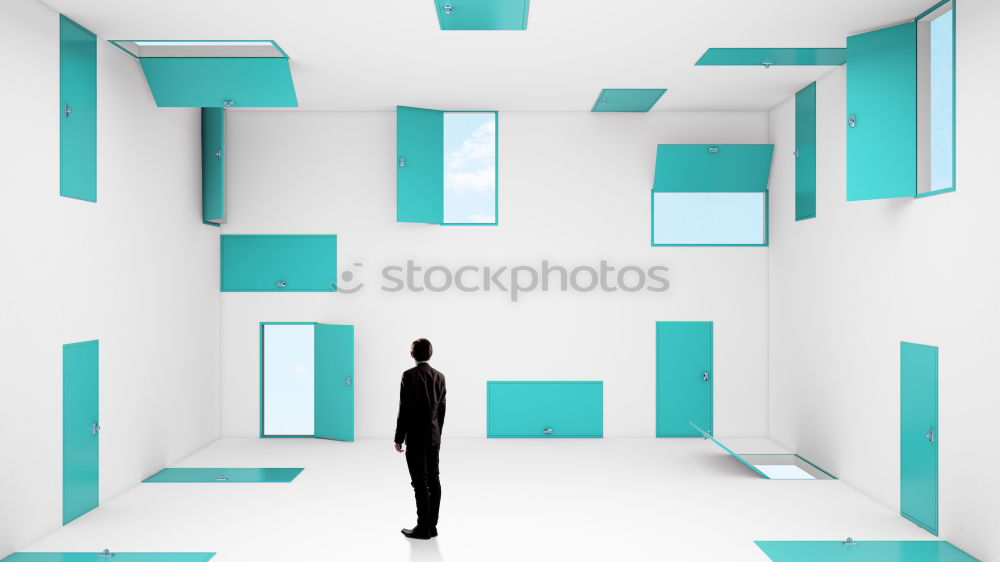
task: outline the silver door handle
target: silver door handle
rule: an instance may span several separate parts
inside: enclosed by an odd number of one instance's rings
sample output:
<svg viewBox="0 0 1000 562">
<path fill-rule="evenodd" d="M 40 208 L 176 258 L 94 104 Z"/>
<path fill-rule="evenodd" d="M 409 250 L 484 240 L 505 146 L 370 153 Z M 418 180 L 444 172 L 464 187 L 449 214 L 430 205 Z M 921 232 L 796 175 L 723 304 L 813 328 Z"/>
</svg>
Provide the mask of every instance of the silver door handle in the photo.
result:
<svg viewBox="0 0 1000 562">
<path fill-rule="evenodd" d="M 217 158 L 221 160 L 222 158 L 222 150 L 221 148 L 217 150 L 215 154 Z"/>
<path fill-rule="evenodd" d="M 95 421 L 96 422 L 92 422 L 92 435 L 98 435 L 98 434 L 101 430 L 99 423 Z"/>
<path fill-rule="evenodd" d="M 283 281 L 277 281 L 276 286 L 279 288 L 286 288 L 287 286 L 287 282 Z"/>
<path fill-rule="evenodd" d="M 64 112 L 64 117 L 69 117 L 72 112 L 72 108 L 67 104 L 64 104 L 64 109 L 63 114 Z"/>
<path fill-rule="evenodd" d="M 98 557 L 105 557 L 110 558 L 116 556 L 107 548 L 106 547 L 103 551 L 97 554 Z"/>
<path fill-rule="evenodd" d="M 401 167 L 405 167 L 406 163 L 406 161 L 404 157 L 400 157 L 399 160 L 399 166 Z"/>
<path fill-rule="evenodd" d="M 543 431 L 544 434 L 551 434 L 553 433 L 553 429 L 551 428 L 544 428 Z"/>
<path fill-rule="evenodd" d="M 228 481 L 229 479 L 230 478 L 225 475 L 220 475 L 215 479 L 218 481 Z"/>
<path fill-rule="evenodd" d="M 345 385 L 347 386 L 351 386 L 352 384 L 352 379 L 349 375 L 347 378 L 346 376 Z"/>
<path fill-rule="evenodd" d="M 931 427 L 924 437 L 928 439 L 931 444 L 935 443 L 935 431 L 933 427 Z"/>
<path fill-rule="evenodd" d="M 857 118 L 856 114 L 851 114 L 849 117 L 848 124 L 850 128 L 855 128 L 857 125 Z"/>
<path fill-rule="evenodd" d="M 708 382 L 710 380 L 710 376 L 708 372 L 706 371 L 707 372 L 703 372 L 703 380 L 704 382 Z"/>
</svg>

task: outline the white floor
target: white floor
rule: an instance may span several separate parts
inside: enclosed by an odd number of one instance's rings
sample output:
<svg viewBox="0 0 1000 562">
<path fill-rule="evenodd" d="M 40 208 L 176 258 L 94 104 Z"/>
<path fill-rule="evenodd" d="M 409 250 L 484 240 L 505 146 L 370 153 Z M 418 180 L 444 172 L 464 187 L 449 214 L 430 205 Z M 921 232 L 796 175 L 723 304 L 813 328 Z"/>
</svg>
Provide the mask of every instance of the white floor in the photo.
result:
<svg viewBox="0 0 1000 562">
<path fill-rule="evenodd" d="M 490 440 L 482 439 L 446 439 L 441 453 L 443 496 L 439 538 L 429 541 L 411 541 L 399 535 L 399 528 L 412 525 L 415 516 L 404 458 L 393 451 L 389 439 L 344 443 L 307 439 L 223 439 L 194 454 L 176 466 L 203 467 L 271 466 L 306 467 L 292 484 L 142 484 L 32 545 L 24 551 L 216 551 L 214 562 L 341 560 L 414 561 L 611 561 L 616 560 L 767 561 L 753 540 L 834 540 L 851 536 L 858 540 L 928 540 L 935 539 L 891 510 L 838 481 L 767 481 L 703 439 Z M 776 452 L 782 451 L 771 444 L 758 442 L 753 452 Z M 746 441 L 728 440 L 727 444 L 745 448 Z"/>
</svg>

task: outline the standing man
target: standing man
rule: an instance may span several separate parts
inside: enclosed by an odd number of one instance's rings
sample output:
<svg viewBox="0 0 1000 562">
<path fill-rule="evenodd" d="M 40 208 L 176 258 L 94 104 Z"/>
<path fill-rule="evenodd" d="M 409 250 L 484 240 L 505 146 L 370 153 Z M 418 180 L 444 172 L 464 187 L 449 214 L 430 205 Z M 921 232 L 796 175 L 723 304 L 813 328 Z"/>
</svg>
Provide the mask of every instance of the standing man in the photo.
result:
<svg viewBox="0 0 1000 562">
<path fill-rule="evenodd" d="M 446 389 L 444 375 L 430 366 L 428 362 L 433 352 L 431 343 L 422 337 L 411 344 L 411 357 L 417 362 L 416 366 L 403 373 L 400 388 L 400 400 L 394 441 L 395 451 L 402 453 L 404 440 L 406 444 L 405 455 L 417 506 L 417 525 L 411 529 L 401 529 L 402 534 L 408 538 L 427 539 L 437 536 L 437 525 L 441 496 L 441 488 L 439 476 L 439 455 L 441 436 L 445 415 L 445 399 Z"/>
</svg>

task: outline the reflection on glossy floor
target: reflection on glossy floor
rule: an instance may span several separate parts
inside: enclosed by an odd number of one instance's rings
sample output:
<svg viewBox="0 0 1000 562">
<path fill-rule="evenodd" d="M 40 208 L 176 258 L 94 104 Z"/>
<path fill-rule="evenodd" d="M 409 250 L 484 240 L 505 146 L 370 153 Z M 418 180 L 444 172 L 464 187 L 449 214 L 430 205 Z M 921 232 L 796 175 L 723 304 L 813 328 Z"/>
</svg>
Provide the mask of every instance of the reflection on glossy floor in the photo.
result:
<svg viewBox="0 0 1000 562">
<path fill-rule="evenodd" d="M 446 439 L 441 453 L 443 498 L 439 537 L 430 541 L 409 541 L 398 530 L 413 524 L 415 517 L 404 458 L 393 451 L 389 439 L 345 443 L 308 439 L 223 439 L 196 453 L 175 466 L 300 466 L 306 470 L 289 484 L 142 484 L 24 550 L 215 551 L 214 562 L 338 560 L 437 561 L 594 560 L 767 561 L 753 540 L 838 540 L 851 536 L 858 540 L 930 540 L 934 537 L 839 480 L 765 480 L 716 447 L 699 439 Z"/>
</svg>

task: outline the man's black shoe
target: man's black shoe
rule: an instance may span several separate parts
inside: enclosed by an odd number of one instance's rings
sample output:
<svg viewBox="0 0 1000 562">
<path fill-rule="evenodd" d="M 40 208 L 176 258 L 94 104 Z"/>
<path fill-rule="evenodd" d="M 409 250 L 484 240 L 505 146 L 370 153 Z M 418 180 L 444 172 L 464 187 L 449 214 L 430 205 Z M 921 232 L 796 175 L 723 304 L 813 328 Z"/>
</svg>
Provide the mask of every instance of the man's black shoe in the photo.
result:
<svg viewBox="0 0 1000 562">
<path fill-rule="evenodd" d="M 401 529 L 401 533 L 407 538 L 424 540 L 430 539 L 437 534 L 432 535 L 427 531 L 418 527 L 414 527 L 413 529 Z"/>
</svg>

